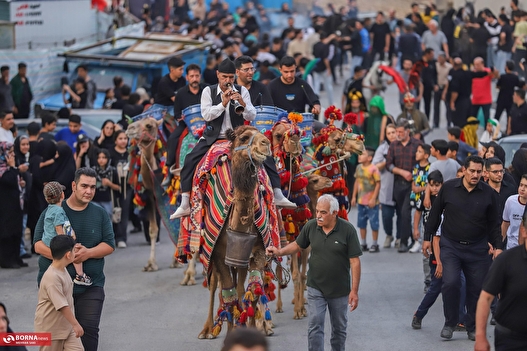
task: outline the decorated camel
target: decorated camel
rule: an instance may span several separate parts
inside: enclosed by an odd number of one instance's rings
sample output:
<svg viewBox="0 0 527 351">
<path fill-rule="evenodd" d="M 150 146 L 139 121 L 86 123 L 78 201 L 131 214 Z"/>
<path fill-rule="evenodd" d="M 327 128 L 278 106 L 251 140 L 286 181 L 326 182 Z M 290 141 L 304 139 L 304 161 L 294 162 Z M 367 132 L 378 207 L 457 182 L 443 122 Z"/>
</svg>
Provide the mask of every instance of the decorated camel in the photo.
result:
<svg viewBox="0 0 527 351">
<path fill-rule="evenodd" d="M 192 207 L 189 226 L 182 225 L 181 236 L 185 239 L 178 244 L 178 254 L 183 255 L 199 251 L 201 261 L 206 271 L 210 295 L 208 317 L 198 338 L 214 338 L 221 332 L 222 326 L 226 322 L 229 331 L 236 325 L 257 326 L 268 335 L 272 334 L 270 311 L 267 306 L 268 299 L 265 290 L 265 269 L 267 262 L 264 249 L 270 245 L 280 245 L 277 213 L 274 204 L 272 187 L 262 165 L 265 159 L 270 153 L 270 141 L 254 127 L 242 126 L 228 132 L 228 141 L 221 141 L 214 144 L 199 164 L 195 172 L 191 197 Z M 220 307 L 216 314 L 214 308 L 215 292 L 218 284 L 221 288 Z M 243 288 L 247 274 L 249 278 L 247 288 Z"/>
</svg>

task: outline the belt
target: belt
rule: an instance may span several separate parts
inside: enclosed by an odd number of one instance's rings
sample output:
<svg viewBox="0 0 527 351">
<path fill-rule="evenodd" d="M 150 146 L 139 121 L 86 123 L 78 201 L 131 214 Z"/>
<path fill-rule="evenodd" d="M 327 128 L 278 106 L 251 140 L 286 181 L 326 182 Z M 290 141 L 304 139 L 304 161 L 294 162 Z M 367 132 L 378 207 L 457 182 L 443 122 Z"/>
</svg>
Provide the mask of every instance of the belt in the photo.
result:
<svg viewBox="0 0 527 351">
<path fill-rule="evenodd" d="M 456 242 L 460 243 L 458 244 L 466 245 L 470 245 L 471 243 L 470 241 L 462 240 Z"/>
<path fill-rule="evenodd" d="M 501 325 L 497 323 L 496 322 L 495 329 L 501 333 L 505 336 L 510 336 L 518 338 L 527 340 L 527 335 L 524 333 L 514 331 Z"/>
</svg>

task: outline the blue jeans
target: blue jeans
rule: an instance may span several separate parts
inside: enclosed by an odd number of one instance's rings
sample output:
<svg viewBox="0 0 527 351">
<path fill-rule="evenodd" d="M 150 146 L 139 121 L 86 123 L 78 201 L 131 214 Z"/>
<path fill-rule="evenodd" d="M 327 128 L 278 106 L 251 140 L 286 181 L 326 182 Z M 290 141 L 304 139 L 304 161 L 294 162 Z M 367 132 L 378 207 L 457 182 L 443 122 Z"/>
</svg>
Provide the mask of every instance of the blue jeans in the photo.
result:
<svg viewBox="0 0 527 351">
<path fill-rule="evenodd" d="M 499 50 L 496 55 L 496 62 L 495 66 L 497 70 L 498 70 L 500 74 L 504 74 L 505 73 L 505 69 L 506 61 L 510 60 L 512 56 L 512 53 Z"/>
<path fill-rule="evenodd" d="M 98 347 L 99 331 L 99 326 L 105 295 L 103 287 L 99 287 L 88 287 L 84 293 L 73 295 L 75 310 L 75 316 L 79 323 L 84 328 L 84 334 L 81 338 L 82 343 L 86 351 L 97 351 Z"/>
<path fill-rule="evenodd" d="M 361 66 L 363 61 L 363 58 L 364 57 L 355 55 L 356 56 L 352 56 L 351 61 L 351 76 L 352 74 L 353 76 L 355 67 Z"/>
<path fill-rule="evenodd" d="M 112 218 L 113 206 L 112 202 L 94 202 L 98 205 L 102 207 L 106 211 L 110 218 L 110 219 Z"/>
<path fill-rule="evenodd" d="M 308 351 L 324 351 L 324 329 L 326 310 L 328 308 L 330 317 L 331 329 L 331 338 L 330 342 L 332 351 L 345 351 L 347 321 L 348 301 L 348 296 L 333 298 L 325 298 L 320 290 L 307 286 L 308 313 Z"/>
<path fill-rule="evenodd" d="M 388 205 L 384 204 L 381 204 L 381 210 L 383 226 L 385 232 L 387 236 L 392 236 L 393 234 L 393 218 L 395 214 L 395 206 Z"/>
<path fill-rule="evenodd" d="M 379 205 L 376 205 L 373 209 L 368 206 L 359 204 L 358 207 L 358 215 L 357 226 L 362 229 L 366 229 L 368 221 L 370 222 L 370 226 L 373 231 L 379 231 Z"/>
<path fill-rule="evenodd" d="M 20 246 L 20 256 L 22 256 L 26 254 L 27 252 L 25 248 L 24 238 L 25 230 L 27 226 L 27 219 L 28 215 L 24 213 L 23 218 L 23 224 L 21 237 Z"/>
</svg>

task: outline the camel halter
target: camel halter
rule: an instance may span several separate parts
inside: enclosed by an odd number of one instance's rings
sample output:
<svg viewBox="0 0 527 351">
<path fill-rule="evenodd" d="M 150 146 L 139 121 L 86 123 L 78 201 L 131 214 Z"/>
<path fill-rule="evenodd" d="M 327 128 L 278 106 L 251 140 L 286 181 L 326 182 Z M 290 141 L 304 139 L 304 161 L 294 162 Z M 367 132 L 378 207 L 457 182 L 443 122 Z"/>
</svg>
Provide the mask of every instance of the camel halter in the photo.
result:
<svg viewBox="0 0 527 351">
<path fill-rule="evenodd" d="M 257 134 L 255 133 L 250 137 L 249 142 L 247 145 L 239 146 L 234 148 L 234 151 L 239 151 L 247 149 L 247 153 L 252 166 L 256 169 L 257 168 L 252 158 L 250 148 L 254 139 L 254 136 Z"/>
</svg>

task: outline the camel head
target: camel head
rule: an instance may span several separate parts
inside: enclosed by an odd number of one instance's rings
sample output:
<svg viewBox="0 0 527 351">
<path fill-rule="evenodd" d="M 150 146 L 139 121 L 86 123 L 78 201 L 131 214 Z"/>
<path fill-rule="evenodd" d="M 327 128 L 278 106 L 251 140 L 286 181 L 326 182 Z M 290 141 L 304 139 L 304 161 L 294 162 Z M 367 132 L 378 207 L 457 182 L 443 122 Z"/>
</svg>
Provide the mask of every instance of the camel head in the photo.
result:
<svg viewBox="0 0 527 351">
<path fill-rule="evenodd" d="M 311 191 L 319 191 L 323 189 L 332 187 L 332 181 L 330 178 L 326 177 L 313 173 L 312 173 L 307 176 L 308 180 L 308 184 L 307 188 Z"/>
<path fill-rule="evenodd" d="M 152 117 L 148 117 L 141 120 L 135 122 L 129 125 L 126 131 L 127 136 L 131 139 L 135 139 L 138 143 L 140 145 L 146 146 L 154 143 L 157 139 L 157 133 L 159 125 L 164 121 L 162 120 L 157 120 Z"/>
<path fill-rule="evenodd" d="M 337 128 L 333 128 L 329 133 L 327 137 L 327 144 L 331 150 L 335 150 L 340 149 L 342 148 L 343 142 L 344 134 L 342 130 Z"/>
<path fill-rule="evenodd" d="M 270 137 L 272 145 L 273 153 L 274 154 L 279 151 L 283 151 L 289 154 L 293 157 L 297 157 L 302 154 L 301 135 L 302 131 L 296 126 L 297 125 L 293 126 L 289 123 L 285 122 L 279 122 L 272 128 L 270 132 L 271 136 Z"/>
<path fill-rule="evenodd" d="M 358 155 L 360 155 L 364 152 L 365 148 L 364 144 L 364 140 L 363 136 L 355 133 L 345 133 L 344 137 L 345 139 L 343 149 L 344 152 L 349 152 L 350 154 L 354 153 Z"/>
<path fill-rule="evenodd" d="M 257 170 L 263 163 L 268 156 L 271 156 L 270 143 L 269 139 L 254 127 L 250 126 L 239 126 L 234 131 L 231 129 L 227 131 L 227 138 L 232 142 L 231 149 L 231 165 L 233 185 L 235 190 L 250 195 L 252 195 L 257 184 Z"/>
</svg>

